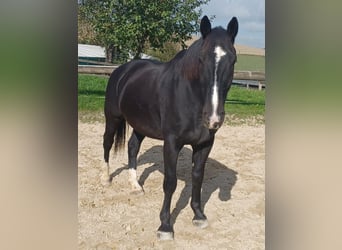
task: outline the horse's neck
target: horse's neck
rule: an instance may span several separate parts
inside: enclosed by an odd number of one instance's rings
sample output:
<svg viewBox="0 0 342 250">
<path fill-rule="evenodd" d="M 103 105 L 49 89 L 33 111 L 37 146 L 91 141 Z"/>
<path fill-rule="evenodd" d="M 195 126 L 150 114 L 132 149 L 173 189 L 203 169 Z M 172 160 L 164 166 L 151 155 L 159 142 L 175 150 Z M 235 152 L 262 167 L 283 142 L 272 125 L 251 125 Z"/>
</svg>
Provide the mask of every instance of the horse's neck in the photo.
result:
<svg viewBox="0 0 342 250">
<path fill-rule="evenodd" d="M 199 63 L 194 60 L 195 59 L 189 60 L 184 59 L 179 65 L 181 74 L 184 78 L 190 82 L 198 82 L 201 80 L 202 76 L 201 75 Z"/>
</svg>

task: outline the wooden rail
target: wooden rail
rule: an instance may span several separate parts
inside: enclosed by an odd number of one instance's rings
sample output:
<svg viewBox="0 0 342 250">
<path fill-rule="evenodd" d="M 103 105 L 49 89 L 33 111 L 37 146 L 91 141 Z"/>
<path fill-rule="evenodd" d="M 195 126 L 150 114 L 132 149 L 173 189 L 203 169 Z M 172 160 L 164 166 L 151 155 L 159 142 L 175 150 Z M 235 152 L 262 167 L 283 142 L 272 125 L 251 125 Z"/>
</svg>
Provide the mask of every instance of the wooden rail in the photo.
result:
<svg viewBox="0 0 342 250">
<path fill-rule="evenodd" d="M 109 75 L 119 66 L 107 66 L 89 65 L 78 65 L 78 73 L 89 74 L 102 74 Z"/>
<path fill-rule="evenodd" d="M 99 61 L 90 60 L 84 59 L 80 59 L 79 57 L 78 62 L 81 63 L 79 62 L 83 63 L 87 63 L 85 65 L 91 66 L 98 65 L 111 66 L 115 66 L 111 63 Z"/>
<path fill-rule="evenodd" d="M 254 83 L 243 83 L 248 89 L 249 87 L 250 86 L 257 86 L 261 90 L 264 86 L 265 88 L 265 74 L 264 72 L 252 71 L 235 71 L 234 74 L 233 78 L 234 80 L 238 80 L 255 81 Z M 111 66 L 85 65 L 79 65 L 78 68 L 78 73 L 85 74 L 94 74 L 109 75 L 120 65 Z"/>
<path fill-rule="evenodd" d="M 235 71 L 234 74 L 233 79 L 239 80 L 243 80 L 260 81 L 265 81 L 265 74 L 264 72 L 254 71 Z"/>
</svg>

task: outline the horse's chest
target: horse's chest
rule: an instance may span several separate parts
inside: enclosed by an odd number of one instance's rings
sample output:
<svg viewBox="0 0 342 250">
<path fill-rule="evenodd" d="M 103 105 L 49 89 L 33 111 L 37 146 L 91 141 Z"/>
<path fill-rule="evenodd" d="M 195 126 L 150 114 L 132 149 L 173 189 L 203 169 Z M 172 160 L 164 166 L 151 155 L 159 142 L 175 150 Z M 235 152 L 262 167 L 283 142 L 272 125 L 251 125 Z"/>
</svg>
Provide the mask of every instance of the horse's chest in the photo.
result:
<svg viewBox="0 0 342 250">
<path fill-rule="evenodd" d="M 182 143 L 186 144 L 197 145 L 204 143 L 209 140 L 210 140 L 211 137 L 208 129 L 207 129 L 202 126 L 199 126 L 195 127 L 190 127 L 186 129 L 178 131 L 180 132 L 178 136 L 182 142 Z"/>
</svg>

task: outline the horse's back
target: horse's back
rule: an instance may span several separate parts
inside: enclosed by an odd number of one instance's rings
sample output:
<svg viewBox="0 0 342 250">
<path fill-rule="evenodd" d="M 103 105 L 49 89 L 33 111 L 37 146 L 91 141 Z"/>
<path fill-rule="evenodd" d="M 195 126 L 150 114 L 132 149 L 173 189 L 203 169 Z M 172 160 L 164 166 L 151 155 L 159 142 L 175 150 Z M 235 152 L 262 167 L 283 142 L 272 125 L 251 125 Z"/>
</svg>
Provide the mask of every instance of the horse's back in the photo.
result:
<svg viewBox="0 0 342 250">
<path fill-rule="evenodd" d="M 107 89 L 107 94 L 112 94 L 110 90 L 114 91 L 121 92 L 127 81 L 127 79 L 133 76 L 142 72 L 148 71 L 151 67 L 155 67 L 160 68 L 157 66 L 161 65 L 161 63 L 157 61 L 149 60 L 134 60 L 127 63 L 121 65 L 116 69 L 113 71 L 109 79 Z"/>
</svg>

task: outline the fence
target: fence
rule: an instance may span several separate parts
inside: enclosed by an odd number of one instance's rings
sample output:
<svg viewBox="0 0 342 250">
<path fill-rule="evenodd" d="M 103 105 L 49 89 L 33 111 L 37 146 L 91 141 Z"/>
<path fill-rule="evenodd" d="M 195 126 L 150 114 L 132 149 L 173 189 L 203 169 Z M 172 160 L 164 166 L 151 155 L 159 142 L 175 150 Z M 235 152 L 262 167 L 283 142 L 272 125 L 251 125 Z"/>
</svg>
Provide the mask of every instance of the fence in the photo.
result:
<svg viewBox="0 0 342 250">
<path fill-rule="evenodd" d="M 256 87 L 260 90 L 264 88 L 265 88 L 265 74 L 264 72 L 254 71 L 235 71 L 234 73 L 233 80 L 233 84 L 246 86 L 248 88 L 252 87 Z M 94 65 L 79 65 L 78 68 L 78 73 L 85 74 L 92 74 L 109 75 L 119 66 L 117 65 L 100 65 L 102 66 Z"/>
</svg>

